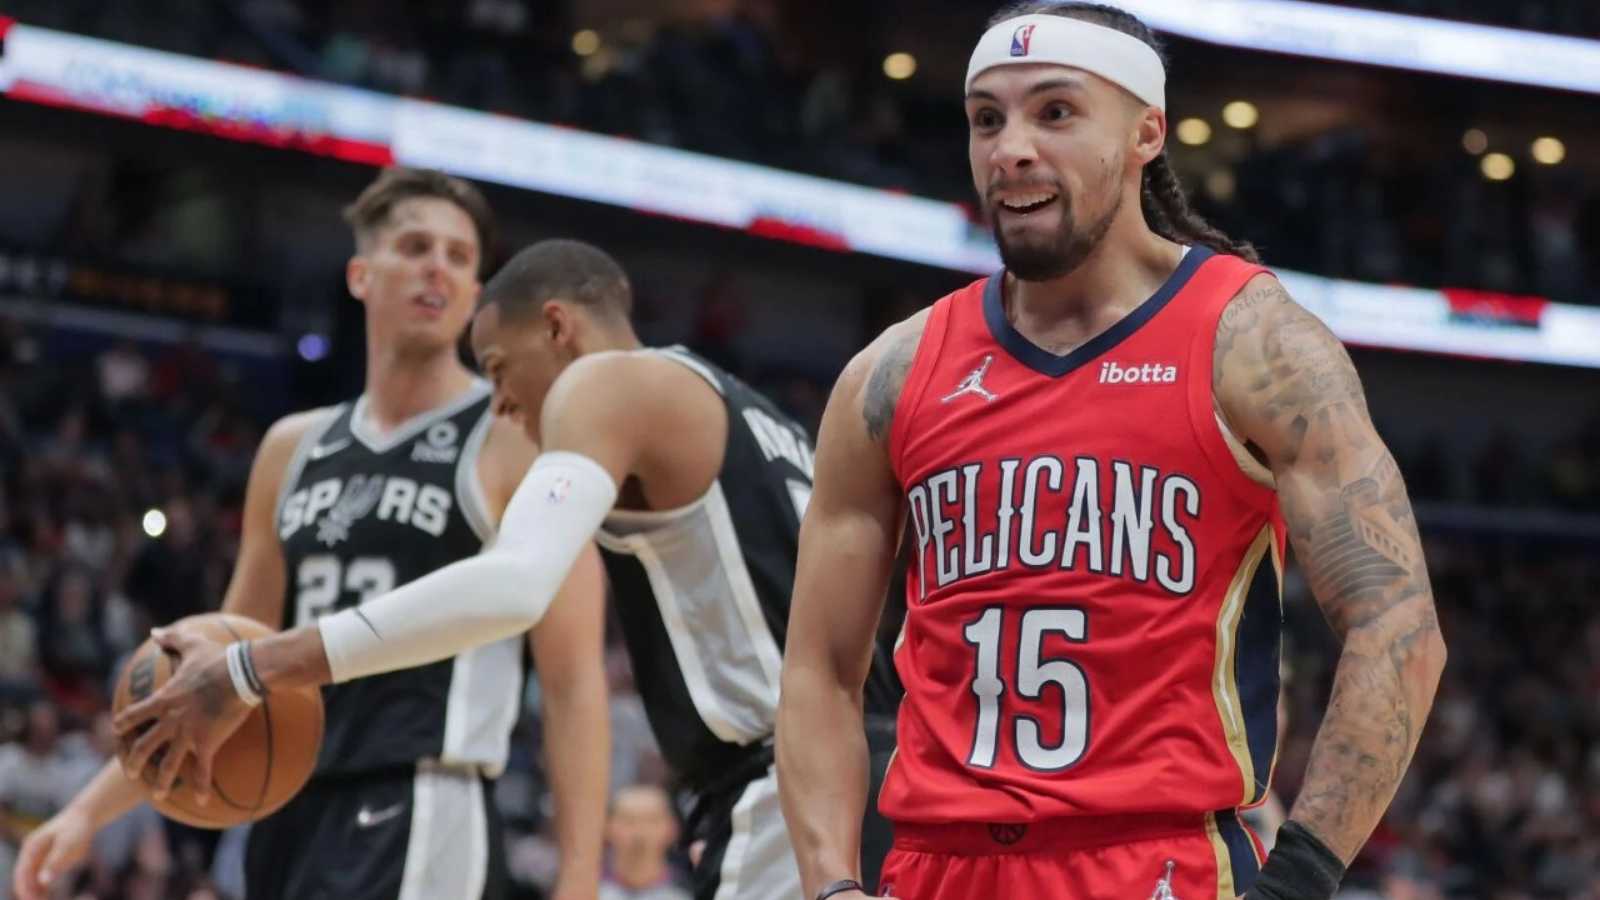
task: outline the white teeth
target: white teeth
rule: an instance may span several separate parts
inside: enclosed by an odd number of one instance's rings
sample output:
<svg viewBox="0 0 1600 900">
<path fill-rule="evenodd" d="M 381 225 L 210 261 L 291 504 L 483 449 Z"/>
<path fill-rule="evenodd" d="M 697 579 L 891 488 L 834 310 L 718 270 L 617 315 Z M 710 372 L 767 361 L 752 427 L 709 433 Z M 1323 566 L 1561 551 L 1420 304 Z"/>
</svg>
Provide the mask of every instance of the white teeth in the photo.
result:
<svg viewBox="0 0 1600 900">
<path fill-rule="evenodd" d="M 443 309 L 445 305 L 445 299 L 441 294 L 423 294 L 420 298 L 423 305 L 431 309 Z"/>
<path fill-rule="evenodd" d="M 1002 205 L 1011 210 L 1025 209 L 1054 199 L 1056 195 L 1052 193 L 1039 193 L 1035 194 L 1017 195 L 1001 200 Z"/>
</svg>

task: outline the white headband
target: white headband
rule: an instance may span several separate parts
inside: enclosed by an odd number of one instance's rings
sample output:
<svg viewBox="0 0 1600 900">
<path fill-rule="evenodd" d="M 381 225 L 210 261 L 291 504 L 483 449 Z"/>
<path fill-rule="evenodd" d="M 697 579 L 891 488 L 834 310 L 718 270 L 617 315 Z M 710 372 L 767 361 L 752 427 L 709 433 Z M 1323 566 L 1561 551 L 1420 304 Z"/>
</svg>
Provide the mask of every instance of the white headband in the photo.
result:
<svg viewBox="0 0 1600 900">
<path fill-rule="evenodd" d="M 1093 73 L 1126 89 L 1148 105 L 1165 110 L 1165 71 L 1159 56 L 1154 49 L 1135 37 L 1110 28 L 1076 19 L 1046 14 L 1031 14 L 1007 20 L 989 29 L 978 42 L 970 61 L 965 84 L 967 92 L 981 73 L 995 66 L 1040 63 L 1074 67 Z"/>
</svg>

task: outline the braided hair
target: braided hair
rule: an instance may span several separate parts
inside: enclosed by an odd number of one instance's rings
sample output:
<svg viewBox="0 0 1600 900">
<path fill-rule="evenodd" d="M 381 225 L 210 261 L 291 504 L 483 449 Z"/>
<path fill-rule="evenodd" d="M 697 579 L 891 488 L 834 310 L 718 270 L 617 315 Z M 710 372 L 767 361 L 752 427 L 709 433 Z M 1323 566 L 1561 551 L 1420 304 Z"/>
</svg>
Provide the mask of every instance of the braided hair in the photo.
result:
<svg viewBox="0 0 1600 900">
<path fill-rule="evenodd" d="M 1251 262 L 1260 262 L 1259 254 L 1251 243 L 1231 238 L 1193 210 L 1164 149 L 1144 167 L 1141 186 L 1141 207 L 1148 226 L 1159 236 L 1178 243 L 1204 245 L 1218 252 L 1239 256 Z M 988 28 L 1018 16 L 1034 14 L 1047 14 L 1082 20 L 1130 35 L 1152 47 L 1165 63 L 1165 55 L 1154 33 L 1138 18 L 1116 7 L 1092 2 L 1051 2 L 1047 0 L 1025 0 L 1006 7 L 989 20 Z"/>
</svg>

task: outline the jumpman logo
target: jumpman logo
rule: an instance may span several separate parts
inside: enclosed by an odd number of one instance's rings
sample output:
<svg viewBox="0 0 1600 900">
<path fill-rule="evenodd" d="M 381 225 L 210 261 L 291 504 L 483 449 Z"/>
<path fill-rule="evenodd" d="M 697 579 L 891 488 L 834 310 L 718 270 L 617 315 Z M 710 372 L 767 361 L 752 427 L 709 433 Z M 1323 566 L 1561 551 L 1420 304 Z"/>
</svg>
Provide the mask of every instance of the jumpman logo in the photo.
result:
<svg viewBox="0 0 1600 900">
<path fill-rule="evenodd" d="M 968 394 L 975 394 L 982 397 L 987 402 L 991 402 L 997 399 L 997 395 L 986 389 L 982 384 L 983 378 L 993 360 L 993 355 L 986 355 L 982 363 L 967 376 L 963 380 L 953 392 L 942 398 L 941 402 L 947 403 L 958 397 Z"/>
<path fill-rule="evenodd" d="M 1172 890 L 1172 882 L 1175 866 L 1175 861 L 1170 859 L 1165 862 L 1165 874 L 1158 882 L 1149 900 L 1179 900 Z"/>
</svg>

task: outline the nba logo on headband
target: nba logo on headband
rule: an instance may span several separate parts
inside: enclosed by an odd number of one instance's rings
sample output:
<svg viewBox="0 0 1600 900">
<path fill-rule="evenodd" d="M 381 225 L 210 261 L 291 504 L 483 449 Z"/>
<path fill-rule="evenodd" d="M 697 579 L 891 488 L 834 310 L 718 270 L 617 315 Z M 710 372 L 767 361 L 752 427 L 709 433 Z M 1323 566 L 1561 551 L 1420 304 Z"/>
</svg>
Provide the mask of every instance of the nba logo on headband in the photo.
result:
<svg viewBox="0 0 1600 900">
<path fill-rule="evenodd" d="M 1032 35 L 1036 26 L 1032 24 L 1025 24 L 1015 29 L 1009 54 L 1014 57 L 1024 56 L 1028 54 Z"/>
</svg>

